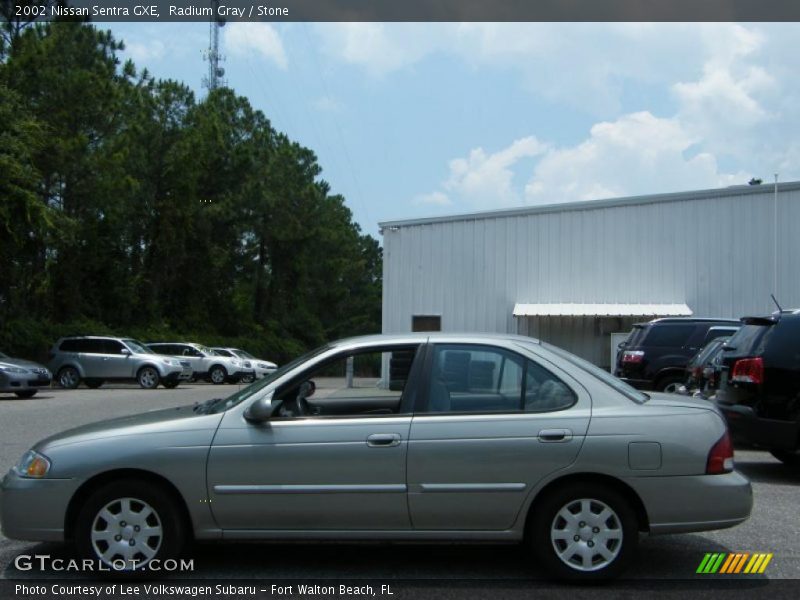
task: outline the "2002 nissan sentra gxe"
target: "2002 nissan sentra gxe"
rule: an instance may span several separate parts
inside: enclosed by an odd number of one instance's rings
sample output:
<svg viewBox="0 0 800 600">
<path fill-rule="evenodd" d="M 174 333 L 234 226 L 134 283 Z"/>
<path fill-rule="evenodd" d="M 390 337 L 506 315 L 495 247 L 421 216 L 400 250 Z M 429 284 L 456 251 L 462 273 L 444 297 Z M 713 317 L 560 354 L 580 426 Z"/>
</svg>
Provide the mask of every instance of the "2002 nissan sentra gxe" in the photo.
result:
<svg viewBox="0 0 800 600">
<path fill-rule="evenodd" d="M 81 556 L 116 567 L 142 568 L 149 561 L 179 555 L 187 539 L 314 539 L 528 541 L 551 577 L 586 579 L 616 576 L 635 553 L 639 530 L 655 534 L 727 528 L 747 520 L 753 503 L 749 481 L 733 470 L 733 450 L 723 418 L 713 404 L 701 399 L 639 392 L 592 365 L 560 349 L 526 337 L 428 334 L 352 338 L 320 348 L 227 398 L 80 427 L 37 443 L 3 479 L 1 523 L 6 537 L 29 540 L 72 540 Z"/>
</svg>

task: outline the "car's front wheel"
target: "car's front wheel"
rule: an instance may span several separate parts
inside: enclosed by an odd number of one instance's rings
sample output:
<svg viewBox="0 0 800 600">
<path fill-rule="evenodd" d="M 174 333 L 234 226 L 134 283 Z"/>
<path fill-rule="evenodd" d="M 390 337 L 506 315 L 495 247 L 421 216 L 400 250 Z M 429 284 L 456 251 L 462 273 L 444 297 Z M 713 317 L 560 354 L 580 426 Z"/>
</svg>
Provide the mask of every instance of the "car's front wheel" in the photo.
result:
<svg viewBox="0 0 800 600">
<path fill-rule="evenodd" d="M 160 379 L 158 371 L 154 367 L 146 366 L 139 370 L 137 376 L 137 380 L 140 386 L 145 389 L 154 389 L 159 385 Z"/>
<path fill-rule="evenodd" d="M 65 367 L 60 369 L 57 376 L 57 381 L 62 388 L 69 389 L 73 389 L 77 388 L 80 382 L 80 373 L 73 367 Z"/>
<path fill-rule="evenodd" d="M 636 516 L 629 502 L 615 490 L 604 485 L 575 483 L 566 485 L 549 494 L 535 507 L 530 539 L 546 571 L 559 579 L 592 581 L 610 579 L 620 575 L 635 552 L 638 541 L 638 530 Z"/>
<path fill-rule="evenodd" d="M 167 491 L 147 481 L 128 480 L 108 483 L 92 493 L 83 506 L 75 524 L 75 546 L 82 558 L 94 561 L 104 569 L 126 573 L 143 572 L 151 561 L 178 557 L 183 549 L 187 532 L 179 508 Z"/>
<path fill-rule="evenodd" d="M 209 377 L 212 383 L 216 385 L 225 383 L 227 379 L 227 373 L 225 369 L 221 366 L 217 365 L 217 366 L 212 367 L 209 373 Z"/>
</svg>

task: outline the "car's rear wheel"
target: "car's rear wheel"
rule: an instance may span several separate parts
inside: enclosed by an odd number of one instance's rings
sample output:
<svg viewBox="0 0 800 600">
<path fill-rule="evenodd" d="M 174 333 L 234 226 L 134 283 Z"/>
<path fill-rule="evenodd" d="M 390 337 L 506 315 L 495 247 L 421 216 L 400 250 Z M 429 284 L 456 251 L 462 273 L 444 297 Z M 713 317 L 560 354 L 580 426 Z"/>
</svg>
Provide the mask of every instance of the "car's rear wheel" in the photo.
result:
<svg viewBox="0 0 800 600">
<path fill-rule="evenodd" d="M 140 386 L 145 389 L 154 389 L 159 385 L 160 379 L 158 371 L 154 367 L 146 366 L 139 370 L 137 376 L 137 380 Z"/>
<path fill-rule="evenodd" d="M 611 579 L 620 575 L 635 552 L 638 541 L 638 530 L 636 516 L 629 502 L 615 490 L 604 485 L 576 483 L 566 485 L 550 493 L 534 508 L 530 540 L 547 573 L 553 574 L 557 579 L 581 580 L 586 581 Z"/>
<path fill-rule="evenodd" d="M 79 371 L 73 367 L 65 367 L 60 369 L 57 376 L 57 381 L 62 388 L 69 389 L 73 389 L 77 388 L 81 380 Z"/>
<path fill-rule="evenodd" d="M 15 393 L 19 398 L 23 399 L 27 399 L 32 397 L 36 395 L 38 391 L 39 390 L 26 390 L 22 391 L 16 392 Z"/>
<path fill-rule="evenodd" d="M 115 572 L 133 573 L 143 571 L 151 561 L 178 557 L 183 549 L 187 532 L 179 507 L 167 491 L 147 481 L 128 480 L 108 483 L 92 493 L 84 504 L 75 523 L 75 545 L 80 556 Z"/>
<path fill-rule="evenodd" d="M 88 387 L 92 389 L 96 389 L 100 387 L 104 384 L 104 380 L 100 379 L 96 379 L 92 378 L 93 379 L 85 379 L 84 382 L 87 386 Z"/>
<path fill-rule="evenodd" d="M 241 381 L 243 383 L 247 384 L 252 383 L 255 379 L 255 374 L 249 374 L 242 376 Z"/>
<path fill-rule="evenodd" d="M 800 467 L 800 450 L 772 450 L 771 453 L 774 457 L 788 466 Z"/>
<path fill-rule="evenodd" d="M 217 385 L 225 383 L 227 377 L 227 373 L 225 369 L 221 366 L 217 365 L 217 366 L 212 367 L 209 373 L 209 377 L 212 383 Z"/>
<path fill-rule="evenodd" d="M 668 393 L 678 393 L 684 382 L 685 377 L 678 375 L 672 375 L 661 378 L 657 383 L 656 386 L 657 391 Z"/>
</svg>

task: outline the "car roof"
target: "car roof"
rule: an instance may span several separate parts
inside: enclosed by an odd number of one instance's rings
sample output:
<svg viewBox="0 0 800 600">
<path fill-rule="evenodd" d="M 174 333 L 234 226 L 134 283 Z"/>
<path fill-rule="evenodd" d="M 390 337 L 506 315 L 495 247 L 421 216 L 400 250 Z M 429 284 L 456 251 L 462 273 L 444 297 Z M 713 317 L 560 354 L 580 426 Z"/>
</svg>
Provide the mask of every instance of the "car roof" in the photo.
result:
<svg viewBox="0 0 800 600">
<path fill-rule="evenodd" d="M 637 323 L 633 325 L 640 328 L 648 325 L 661 324 L 701 323 L 737 324 L 738 326 L 741 322 L 737 319 L 706 317 L 666 317 L 662 318 L 657 318 L 650 321 Z"/>
<path fill-rule="evenodd" d="M 387 344 L 402 343 L 446 342 L 461 343 L 492 342 L 500 342 L 517 341 L 525 343 L 541 343 L 538 339 L 532 337 L 513 334 L 489 333 L 447 332 L 415 332 L 411 333 L 396 333 L 367 335 L 341 339 L 333 342 L 334 346 L 354 344 L 387 343 Z"/>
</svg>

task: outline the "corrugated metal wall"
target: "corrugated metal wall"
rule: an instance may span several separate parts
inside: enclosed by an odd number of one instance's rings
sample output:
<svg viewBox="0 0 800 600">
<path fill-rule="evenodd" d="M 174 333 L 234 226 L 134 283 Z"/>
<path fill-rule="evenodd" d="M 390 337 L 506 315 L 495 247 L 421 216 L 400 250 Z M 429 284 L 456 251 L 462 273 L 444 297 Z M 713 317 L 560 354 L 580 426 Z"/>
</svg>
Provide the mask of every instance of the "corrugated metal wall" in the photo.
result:
<svg viewBox="0 0 800 600">
<path fill-rule="evenodd" d="M 773 186 L 765 185 L 758 189 L 694 197 L 682 193 L 673 199 L 611 206 L 587 203 L 584 208 L 530 213 L 476 215 L 424 223 L 384 223 L 384 256 L 383 329 L 386 333 L 410 331 L 412 314 L 441 314 L 443 331 L 515 332 L 534 334 L 568 348 L 598 364 L 608 364 L 607 335 L 602 335 L 595 319 L 540 319 L 518 324 L 512 314 L 515 303 L 583 302 L 604 303 L 687 303 L 697 316 L 739 317 L 744 314 L 769 312 L 775 308 L 768 295 L 773 291 Z M 785 184 L 780 187 L 778 230 L 778 297 L 784 306 L 800 306 L 800 184 Z"/>
</svg>

